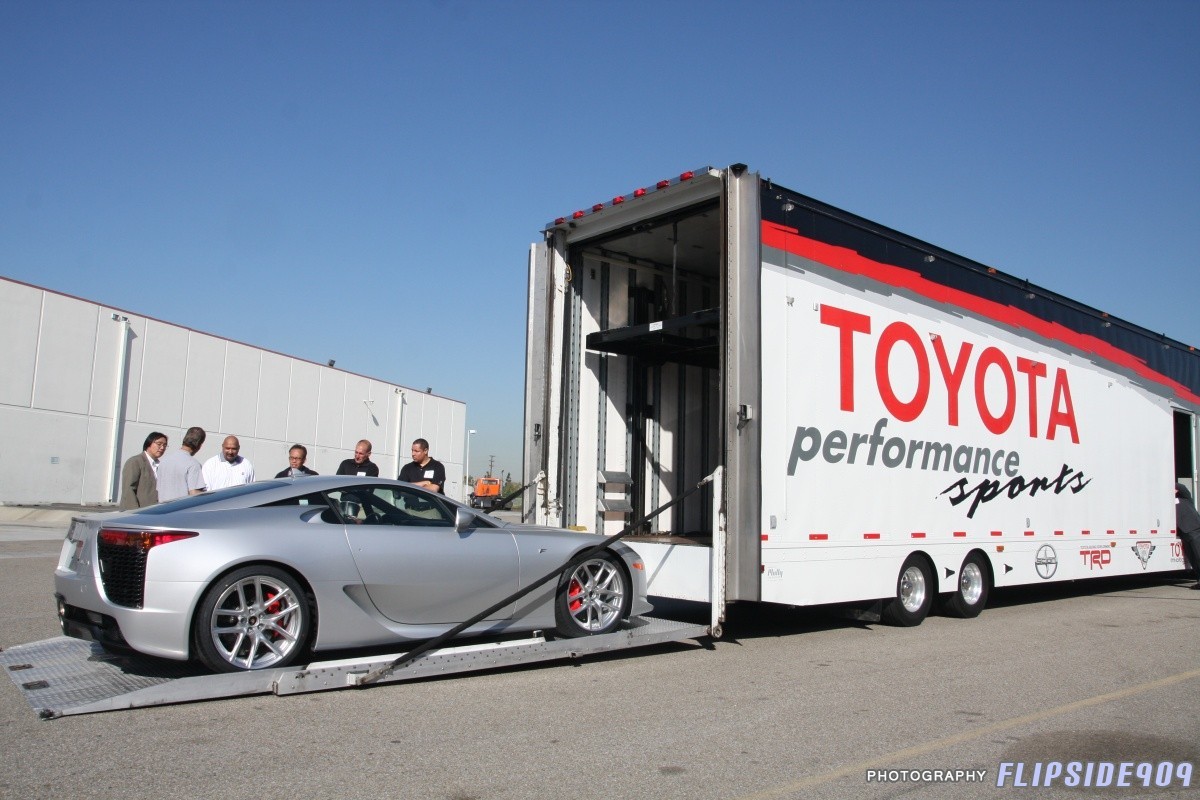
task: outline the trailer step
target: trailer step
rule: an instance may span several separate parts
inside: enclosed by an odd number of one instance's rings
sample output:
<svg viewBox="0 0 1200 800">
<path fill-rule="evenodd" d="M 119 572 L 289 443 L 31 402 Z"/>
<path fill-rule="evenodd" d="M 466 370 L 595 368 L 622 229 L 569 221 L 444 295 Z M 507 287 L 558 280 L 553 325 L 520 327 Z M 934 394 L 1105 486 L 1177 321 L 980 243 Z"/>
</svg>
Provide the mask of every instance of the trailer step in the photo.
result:
<svg viewBox="0 0 1200 800">
<path fill-rule="evenodd" d="M 292 694 L 362 686 L 366 675 L 395 661 L 402 653 L 311 663 L 306 666 L 222 674 L 211 674 L 192 664 L 107 652 L 98 644 L 64 636 L 0 650 L 0 662 L 33 709 L 43 720 L 72 715 L 261 694 Z M 569 658 L 708 636 L 707 626 L 640 616 L 613 633 L 590 637 L 548 640 L 540 635 L 498 642 L 465 644 L 432 651 L 374 682 L 381 684 Z"/>
</svg>

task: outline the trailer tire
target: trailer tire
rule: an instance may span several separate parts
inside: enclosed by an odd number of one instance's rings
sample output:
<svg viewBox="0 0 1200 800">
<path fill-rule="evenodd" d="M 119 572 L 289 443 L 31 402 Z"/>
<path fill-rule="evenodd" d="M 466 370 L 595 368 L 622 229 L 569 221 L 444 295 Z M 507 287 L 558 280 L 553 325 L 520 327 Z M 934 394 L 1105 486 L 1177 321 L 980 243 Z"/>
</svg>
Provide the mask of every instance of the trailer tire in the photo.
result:
<svg viewBox="0 0 1200 800">
<path fill-rule="evenodd" d="M 193 622 L 194 653 L 204 665 L 215 672 L 235 672 L 289 666 L 307 651 L 314 614 L 306 589 L 296 577 L 281 568 L 268 565 L 253 565 L 235 570 L 223 576 L 208 587 L 199 604 Z"/>
<path fill-rule="evenodd" d="M 881 616 L 882 621 L 891 625 L 903 627 L 911 627 L 921 624 L 931 609 L 935 592 L 935 586 L 931 568 L 928 561 L 922 555 L 912 554 L 904 562 L 897 577 L 895 597 L 885 601 Z"/>
<path fill-rule="evenodd" d="M 620 559 L 606 552 L 588 559 L 563 575 L 559 582 L 555 600 L 556 631 L 563 637 L 578 637 L 608 633 L 616 629 L 628 616 L 632 602 L 632 583 Z"/>
<path fill-rule="evenodd" d="M 941 603 L 941 610 L 947 615 L 966 619 L 977 617 L 985 607 L 988 599 L 990 587 L 990 573 L 985 557 L 976 551 L 966 557 L 960 569 L 956 590 Z"/>
</svg>

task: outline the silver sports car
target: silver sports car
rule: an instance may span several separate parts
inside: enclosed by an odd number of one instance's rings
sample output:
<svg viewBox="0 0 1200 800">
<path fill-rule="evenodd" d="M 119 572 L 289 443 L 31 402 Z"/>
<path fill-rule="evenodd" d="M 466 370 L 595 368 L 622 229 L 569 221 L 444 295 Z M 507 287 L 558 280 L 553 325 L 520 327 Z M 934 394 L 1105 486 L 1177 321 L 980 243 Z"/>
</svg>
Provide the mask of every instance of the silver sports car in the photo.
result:
<svg viewBox="0 0 1200 800">
<path fill-rule="evenodd" d="M 132 512 L 116 512 L 75 518 L 67 535 L 55 575 L 60 624 L 67 635 L 98 641 L 108 647 L 179 660 L 194 658 L 217 672 L 288 666 L 314 651 L 423 640 L 442 634 L 561 566 L 602 539 L 593 534 L 502 522 L 404 482 L 357 477 L 308 477 L 261 482 L 181 499 Z M 545 629 L 570 637 L 610 632 L 629 616 L 647 612 L 645 570 L 633 550 L 617 542 L 467 629 L 464 635 Z"/>
</svg>

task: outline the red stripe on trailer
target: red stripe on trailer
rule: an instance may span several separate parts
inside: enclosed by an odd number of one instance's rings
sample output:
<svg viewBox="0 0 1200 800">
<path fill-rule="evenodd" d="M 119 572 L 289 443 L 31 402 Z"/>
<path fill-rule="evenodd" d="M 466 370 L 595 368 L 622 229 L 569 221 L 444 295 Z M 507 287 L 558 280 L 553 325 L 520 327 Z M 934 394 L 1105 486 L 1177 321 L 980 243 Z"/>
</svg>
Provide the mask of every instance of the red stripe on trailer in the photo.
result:
<svg viewBox="0 0 1200 800">
<path fill-rule="evenodd" d="M 952 533 L 954 537 L 965 538 L 968 534 L 964 531 L 956 531 Z"/>
<path fill-rule="evenodd" d="M 868 539 L 877 540 L 881 538 L 881 533 L 864 533 L 863 536 L 864 539 Z"/>
<path fill-rule="evenodd" d="M 820 533 L 813 533 L 809 535 L 809 539 L 815 541 L 824 541 L 828 539 L 828 534 Z"/>
<path fill-rule="evenodd" d="M 911 538 L 917 539 L 926 538 L 926 533 L 924 532 L 911 532 Z"/>
<path fill-rule="evenodd" d="M 1035 535 L 1035 531 L 1025 531 L 1024 534 L 1026 536 L 1030 536 L 1030 537 Z"/>
<path fill-rule="evenodd" d="M 1086 536 L 1091 534 L 1090 530 L 1085 529 L 1081 531 L 1081 534 Z"/>
<path fill-rule="evenodd" d="M 1003 535 L 1003 531 L 991 531 L 990 534 L 994 537 L 999 537 Z"/>
<path fill-rule="evenodd" d="M 1110 529 L 1106 531 L 1108 535 L 1115 535 L 1115 530 Z"/>
<path fill-rule="evenodd" d="M 1095 355 L 1172 390 L 1179 396 L 1200 403 L 1200 397 L 1185 386 L 1150 368 L 1143 360 L 1109 343 L 1092 336 L 1076 332 L 1022 310 L 933 282 L 908 269 L 872 260 L 848 248 L 824 243 L 800 235 L 797 229 L 764 220 L 761 224 L 761 236 L 763 245 L 782 250 L 851 274 L 859 275 L 898 288 L 905 289 L 935 302 L 956 306 L 1003 325 L 1030 331 L 1083 353 Z"/>
<path fill-rule="evenodd" d="M 1053 531 L 1053 535 L 1058 536 L 1065 536 L 1064 531 L 1060 530 Z"/>
<path fill-rule="evenodd" d="M 1128 532 L 1132 535 L 1139 535 L 1137 530 L 1132 530 L 1132 529 Z"/>
</svg>

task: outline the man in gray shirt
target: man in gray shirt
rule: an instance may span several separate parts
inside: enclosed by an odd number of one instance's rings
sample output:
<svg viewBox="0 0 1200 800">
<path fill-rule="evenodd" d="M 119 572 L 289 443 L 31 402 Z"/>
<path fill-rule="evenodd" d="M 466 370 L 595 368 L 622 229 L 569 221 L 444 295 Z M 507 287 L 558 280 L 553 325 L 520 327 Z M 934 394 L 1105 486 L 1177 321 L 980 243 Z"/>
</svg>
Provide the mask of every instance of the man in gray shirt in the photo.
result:
<svg viewBox="0 0 1200 800">
<path fill-rule="evenodd" d="M 206 437 L 205 431 L 199 427 L 190 427 L 184 436 L 181 449 L 162 456 L 158 468 L 158 496 L 160 503 L 186 496 L 200 494 L 206 489 L 201 463 L 194 457 L 203 444 Z"/>
</svg>

